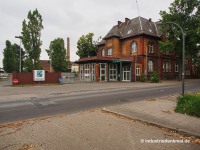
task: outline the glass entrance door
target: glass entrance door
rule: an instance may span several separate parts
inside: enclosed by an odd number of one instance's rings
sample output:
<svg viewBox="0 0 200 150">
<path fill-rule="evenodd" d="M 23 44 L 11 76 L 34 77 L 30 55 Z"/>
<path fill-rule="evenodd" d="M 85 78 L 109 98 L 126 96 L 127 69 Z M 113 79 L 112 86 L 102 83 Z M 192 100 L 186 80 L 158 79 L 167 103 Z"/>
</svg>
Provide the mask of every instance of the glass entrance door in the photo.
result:
<svg viewBox="0 0 200 150">
<path fill-rule="evenodd" d="M 110 64 L 109 69 L 109 80 L 112 81 L 117 81 L 117 64 Z"/>
<path fill-rule="evenodd" d="M 106 71 L 107 67 L 106 69 L 106 64 L 105 63 L 101 63 L 100 66 L 100 81 L 107 81 L 107 76 L 105 75 L 107 75 Z"/>
<path fill-rule="evenodd" d="M 128 65 L 124 66 L 123 67 L 123 81 L 130 81 L 131 80 L 130 75 L 131 71 L 130 73 L 130 66 Z"/>
</svg>

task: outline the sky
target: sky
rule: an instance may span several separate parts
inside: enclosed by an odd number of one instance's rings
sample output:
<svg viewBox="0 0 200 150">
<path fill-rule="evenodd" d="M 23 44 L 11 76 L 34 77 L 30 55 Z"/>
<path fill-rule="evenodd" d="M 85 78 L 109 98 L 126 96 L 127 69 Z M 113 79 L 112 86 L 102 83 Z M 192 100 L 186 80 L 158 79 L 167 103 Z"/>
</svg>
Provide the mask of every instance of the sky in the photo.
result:
<svg viewBox="0 0 200 150">
<path fill-rule="evenodd" d="M 19 36 L 22 30 L 22 23 L 24 19 L 27 20 L 27 15 L 30 10 L 33 11 L 37 8 L 43 19 L 43 24 L 44 28 L 42 31 L 41 39 L 43 43 L 42 47 L 42 51 L 40 57 L 41 60 L 49 60 L 48 56 L 45 50 L 49 48 L 50 42 L 59 37 L 64 39 L 66 46 L 67 37 L 71 38 L 70 39 L 71 51 L 70 53 L 71 57 L 71 62 L 80 59 L 76 54 L 77 48 L 77 42 L 81 36 L 90 33 L 94 33 L 94 40 L 97 40 L 100 36 L 104 37 L 109 31 L 113 26 L 117 24 L 117 21 L 124 21 L 126 17 L 130 19 L 140 16 L 149 19 L 150 17 L 153 21 L 157 21 L 161 18 L 159 14 L 160 11 L 168 11 L 168 8 L 174 0 L 137 0 L 139 10 L 139 14 L 137 9 L 136 0 L 70 0 L 1 0 L 0 3 L 0 67 L 3 67 L 2 63 L 3 57 L 3 50 L 5 47 L 5 41 L 8 40 L 13 44 L 15 43 L 19 45 L 21 40 L 15 38 L 15 36 Z"/>
</svg>

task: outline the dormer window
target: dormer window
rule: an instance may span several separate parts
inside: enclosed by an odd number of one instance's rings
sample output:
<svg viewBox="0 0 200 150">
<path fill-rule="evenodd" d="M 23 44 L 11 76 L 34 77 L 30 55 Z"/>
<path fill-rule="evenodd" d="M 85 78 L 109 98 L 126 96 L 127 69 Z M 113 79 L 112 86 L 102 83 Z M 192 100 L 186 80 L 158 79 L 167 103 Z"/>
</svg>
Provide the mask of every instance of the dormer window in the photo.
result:
<svg viewBox="0 0 200 150">
<path fill-rule="evenodd" d="M 128 30 L 127 34 L 129 35 L 130 34 L 134 31 L 130 30 Z"/>
<path fill-rule="evenodd" d="M 149 28 L 148 31 L 151 33 L 153 33 L 152 29 Z"/>
<path fill-rule="evenodd" d="M 137 43 L 135 42 L 133 42 L 131 46 L 132 50 L 131 52 L 134 53 L 137 51 Z"/>
<path fill-rule="evenodd" d="M 105 56 L 105 49 L 102 49 L 101 54 L 101 56 Z"/>
<path fill-rule="evenodd" d="M 109 48 L 108 51 L 108 56 L 112 56 L 112 48 Z"/>
</svg>

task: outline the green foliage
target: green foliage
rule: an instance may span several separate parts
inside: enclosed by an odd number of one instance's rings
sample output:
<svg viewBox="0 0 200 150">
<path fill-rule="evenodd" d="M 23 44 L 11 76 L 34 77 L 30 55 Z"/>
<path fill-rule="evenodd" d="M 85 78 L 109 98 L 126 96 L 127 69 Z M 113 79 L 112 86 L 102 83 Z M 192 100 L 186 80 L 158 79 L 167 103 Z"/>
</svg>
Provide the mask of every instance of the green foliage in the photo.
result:
<svg viewBox="0 0 200 150">
<path fill-rule="evenodd" d="M 164 41 L 159 41 L 160 50 L 163 52 L 170 52 L 170 53 L 174 51 L 174 46 L 171 42 L 167 41 L 163 42 Z"/>
<path fill-rule="evenodd" d="M 153 71 L 150 75 L 150 79 L 152 83 L 158 83 L 160 80 L 158 73 L 155 71 Z"/>
<path fill-rule="evenodd" d="M 95 41 L 93 41 L 93 38 L 94 34 L 92 33 L 90 33 L 86 35 L 82 35 L 78 41 L 77 44 L 77 49 L 78 49 L 76 53 L 80 58 L 94 56 L 98 55 L 97 54 L 97 46 Z"/>
<path fill-rule="evenodd" d="M 143 74 L 140 76 L 140 81 L 142 82 L 146 82 L 147 80 L 146 76 Z"/>
<path fill-rule="evenodd" d="M 31 72 L 32 70 L 39 69 L 41 68 L 39 60 L 40 58 L 42 41 L 41 40 L 41 31 L 43 28 L 42 21 L 42 17 L 38 11 L 36 8 L 36 10 L 32 12 L 30 10 L 27 17 L 28 18 L 28 22 L 26 22 L 26 20 L 23 21 L 22 26 L 22 42 L 24 46 L 26 53 L 25 68 L 26 71 Z"/>
<path fill-rule="evenodd" d="M 66 52 L 64 41 L 62 38 L 58 38 L 53 41 L 51 41 L 49 48 L 49 50 L 46 50 L 52 62 L 52 67 L 55 69 L 53 70 L 57 72 L 61 71 L 59 72 L 64 72 L 68 71 L 68 65 L 67 61 Z"/>
<path fill-rule="evenodd" d="M 181 57 L 182 55 L 182 42 L 183 44 L 182 37 L 182 33 L 180 29 L 175 25 L 168 23 L 170 24 L 165 24 L 167 22 L 173 22 L 178 24 L 183 30 L 185 34 L 185 44 L 186 56 L 190 56 L 193 57 L 197 56 L 199 50 L 196 45 L 200 40 L 200 34 L 198 34 L 198 29 L 200 26 L 200 1 L 198 0 L 175 0 L 171 5 L 169 8 L 169 13 L 165 11 L 161 11 L 160 14 L 162 18 L 161 22 L 165 25 L 163 25 L 164 29 L 164 33 L 168 34 L 167 40 L 172 43 L 173 43 L 175 52 Z"/>
<path fill-rule="evenodd" d="M 178 101 L 177 100 L 177 105 L 175 111 L 181 113 L 190 115 L 200 117 L 200 94 L 186 94 L 186 95 L 178 97 L 177 99 Z"/>
<path fill-rule="evenodd" d="M 6 47 L 3 52 L 4 57 L 3 60 L 3 67 L 4 71 L 8 73 L 12 73 L 14 71 L 18 71 L 19 66 L 17 62 L 17 52 L 14 45 L 13 46 L 9 40 L 7 40 L 6 43 Z"/>
</svg>

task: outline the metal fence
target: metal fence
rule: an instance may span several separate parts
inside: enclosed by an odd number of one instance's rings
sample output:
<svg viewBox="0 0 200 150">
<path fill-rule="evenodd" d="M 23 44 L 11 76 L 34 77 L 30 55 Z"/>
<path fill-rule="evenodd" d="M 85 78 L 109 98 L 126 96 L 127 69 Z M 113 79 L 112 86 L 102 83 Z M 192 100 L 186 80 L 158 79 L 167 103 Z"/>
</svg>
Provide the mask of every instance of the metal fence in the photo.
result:
<svg viewBox="0 0 200 150">
<path fill-rule="evenodd" d="M 60 82 L 65 84 L 68 83 L 73 83 L 80 82 L 79 75 L 78 73 L 67 73 L 63 72 L 62 74 L 61 72 L 61 79 L 59 79 Z"/>
<path fill-rule="evenodd" d="M 9 86 L 13 84 L 12 82 L 13 78 L 12 80 L 12 74 L 10 73 L 1 73 L 0 76 L 0 85 L 3 86 Z"/>
</svg>

